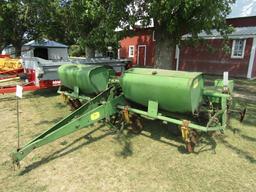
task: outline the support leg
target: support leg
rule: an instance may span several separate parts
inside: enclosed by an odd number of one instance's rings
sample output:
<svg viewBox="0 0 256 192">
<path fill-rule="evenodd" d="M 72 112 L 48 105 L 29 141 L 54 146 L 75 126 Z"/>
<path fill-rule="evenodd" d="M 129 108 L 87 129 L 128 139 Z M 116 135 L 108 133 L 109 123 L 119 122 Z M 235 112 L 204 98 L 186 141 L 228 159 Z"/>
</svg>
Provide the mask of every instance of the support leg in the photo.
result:
<svg viewBox="0 0 256 192">
<path fill-rule="evenodd" d="M 189 153 L 193 152 L 194 151 L 194 147 L 196 143 L 195 134 L 194 136 L 194 131 L 193 131 L 189 128 L 189 124 L 190 122 L 186 120 L 183 120 L 183 124 L 181 125 L 181 129 L 182 137 L 185 143 L 186 149 Z"/>
</svg>

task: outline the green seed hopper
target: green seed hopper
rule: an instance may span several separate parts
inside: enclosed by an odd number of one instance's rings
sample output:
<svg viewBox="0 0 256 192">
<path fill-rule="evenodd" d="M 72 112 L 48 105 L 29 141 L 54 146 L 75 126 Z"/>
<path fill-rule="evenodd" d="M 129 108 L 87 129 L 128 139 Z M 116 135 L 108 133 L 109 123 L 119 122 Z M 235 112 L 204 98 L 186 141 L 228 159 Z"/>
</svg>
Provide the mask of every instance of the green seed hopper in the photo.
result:
<svg viewBox="0 0 256 192">
<path fill-rule="evenodd" d="M 33 150 L 76 131 L 87 127 L 98 121 L 103 120 L 108 124 L 118 129 L 127 125 L 134 127 L 134 131 L 141 131 L 142 127 L 140 121 L 141 117 L 153 120 L 159 120 L 163 122 L 178 125 L 180 129 L 187 150 L 192 153 L 195 142 L 197 132 L 224 131 L 227 125 L 227 117 L 229 113 L 232 100 L 233 81 L 228 81 L 228 85 L 224 85 L 221 80 L 215 81 L 215 85 L 208 87 L 204 87 L 204 79 L 201 73 L 196 73 L 154 69 L 147 69 L 133 68 L 125 72 L 121 78 L 115 77 L 112 69 L 99 66 L 63 65 L 58 71 L 62 84 L 67 90 L 60 89 L 58 92 L 65 96 L 69 102 L 76 110 L 49 129 L 22 147 L 16 150 L 12 155 L 13 162 L 17 164 Z M 205 119 L 199 122 L 198 119 Z M 245 111 L 241 114 L 244 116 Z"/>
<path fill-rule="evenodd" d="M 105 90 L 108 86 L 108 84 L 110 77 L 114 75 L 114 72 L 110 67 L 106 66 L 86 65 L 78 64 L 70 64 L 66 65 L 61 65 L 58 69 L 58 74 L 63 86 L 75 90 L 75 89 L 79 89 L 81 93 L 88 95 L 95 94 L 97 94 Z"/>
<path fill-rule="evenodd" d="M 176 112 L 183 113 L 190 112 L 194 113 L 198 108 L 202 100 L 203 94 L 203 82 L 202 73 L 197 73 L 181 72 L 177 73 L 176 71 L 161 70 L 138 68 L 134 68 L 127 71 L 123 76 L 120 81 L 121 86 L 124 94 L 126 98 L 137 103 L 142 105 L 147 106 L 149 100 L 157 102 L 160 109 L 166 110 L 172 112 Z"/>
</svg>

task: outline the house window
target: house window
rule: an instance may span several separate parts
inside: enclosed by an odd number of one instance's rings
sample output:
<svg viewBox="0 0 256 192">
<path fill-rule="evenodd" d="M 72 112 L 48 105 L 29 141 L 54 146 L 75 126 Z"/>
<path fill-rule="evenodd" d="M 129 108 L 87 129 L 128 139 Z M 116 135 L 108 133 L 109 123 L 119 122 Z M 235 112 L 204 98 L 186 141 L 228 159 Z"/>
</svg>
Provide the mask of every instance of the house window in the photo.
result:
<svg viewBox="0 0 256 192">
<path fill-rule="evenodd" d="M 134 57 L 134 47 L 135 46 L 131 45 L 129 47 L 129 57 Z"/>
<path fill-rule="evenodd" d="M 232 51 L 231 59 L 232 58 L 244 58 L 244 53 L 245 49 L 246 41 L 245 39 L 235 39 L 237 40 L 233 40 Z"/>
</svg>

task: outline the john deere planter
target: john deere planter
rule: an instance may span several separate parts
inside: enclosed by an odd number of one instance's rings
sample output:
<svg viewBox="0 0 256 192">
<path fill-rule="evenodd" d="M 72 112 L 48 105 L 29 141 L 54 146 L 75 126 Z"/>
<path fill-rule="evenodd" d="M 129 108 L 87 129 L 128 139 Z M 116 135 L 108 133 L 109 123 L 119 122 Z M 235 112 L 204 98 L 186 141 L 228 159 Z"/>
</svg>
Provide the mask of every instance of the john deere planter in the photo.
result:
<svg viewBox="0 0 256 192">
<path fill-rule="evenodd" d="M 138 119 L 145 118 L 152 120 L 159 120 L 163 122 L 178 125 L 187 150 L 192 153 L 195 142 L 195 134 L 199 132 L 224 131 L 227 125 L 227 118 L 232 100 L 233 81 L 228 81 L 224 83 L 222 80 L 215 80 L 215 85 L 208 87 L 204 86 L 204 79 L 201 73 L 184 72 L 154 69 L 133 68 L 128 70 L 119 78 L 114 76 L 114 71 L 110 68 L 102 66 L 88 65 L 63 65 L 58 69 L 58 73 L 63 86 L 57 91 L 62 94 L 68 100 L 70 105 L 75 109 L 71 114 L 63 119 L 45 132 L 15 151 L 12 155 L 13 161 L 17 164 L 33 150 L 78 130 L 83 129 L 96 122 L 102 120 L 113 125 L 118 128 L 125 125 L 131 124 L 140 129 L 143 128 Z M 242 115 L 243 118 L 245 110 Z"/>
</svg>

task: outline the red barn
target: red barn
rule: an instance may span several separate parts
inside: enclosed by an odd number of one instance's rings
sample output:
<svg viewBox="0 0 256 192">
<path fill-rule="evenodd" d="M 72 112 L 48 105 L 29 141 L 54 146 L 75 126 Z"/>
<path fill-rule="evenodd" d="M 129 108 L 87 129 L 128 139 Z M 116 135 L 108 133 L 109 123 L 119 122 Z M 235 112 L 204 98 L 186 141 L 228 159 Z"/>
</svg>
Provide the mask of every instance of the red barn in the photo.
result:
<svg viewBox="0 0 256 192">
<path fill-rule="evenodd" d="M 185 46 L 181 47 L 178 66 L 177 67 L 178 70 L 195 71 L 201 71 L 210 74 L 221 74 L 225 71 L 229 71 L 230 75 L 239 77 L 256 78 L 256 60 L 255 56 L 256 46 L 256 17 L 247 17 L 241 18 L 227 19 L 227 23 L 231 24 L 235 30 L 232 34 L 229 35 L 229 39 L 228 43 L 230 50 L 229 52 L 222 50 L 223 41 L 222 37 L 216 30 L 212 30 L 212 34 L 208 35 L 204 33 L 198 35 L 203 38 L 207 41 L 209 46 L 203 44 L 193 47 Z"/>
<path fill-rule="evenodd" d="M 119 52 L 118 54 L 120 58 L 130 58 L 132 59 L 132 63 L 133 65 L 146 66 L 153 66 L 154 64 L 154 53 L 155 49 L 154 36 L 154 31 L 150 28 L 146 29 L 136 29 L 134 33 L 136 35 L 129 37 L 127 37 L 123 39 L 119 42 L 120 46 Z"/>
<path fill-rule="evenodd" d="M 256 16 L 252 17 L 248 17 L 227 19 L 227 23 L 233 25 L 235 29 L 233 33 L 229 35 L 229 40 L 228 44 L 231 52 L 224 51 L 222 48 L 223 42 L 221 35 L 214 30 L 212 31 L 212 35 L 208 35 L 204 33 L 198 34 L 208 42 L 208 45 L 204 44 L 201 44 L 194 47 L 185 46 L 181 46 L 181 48 L 176 50 L 176 58 L 174 64 L 170 67 L 175 70 L 196 71 L 201 71 L 210 74 L 221 74 L 225 71 L 229 71 L 230 75 L 239 77 L 256 78 L 256 59 L 255 55 L 256 49 Z M 123 38 L 120 42 L 119 56 L 122 58 L 132 58 L 134 65 L 145 66 L 154 66 L 154 52 L 155 48 L 154 31 L 153 27 L 146 29 L 135 29 L 135 36 Z M 185 35 L 184 38 L 185 39 L 190 35 Z"/>
</svg>

